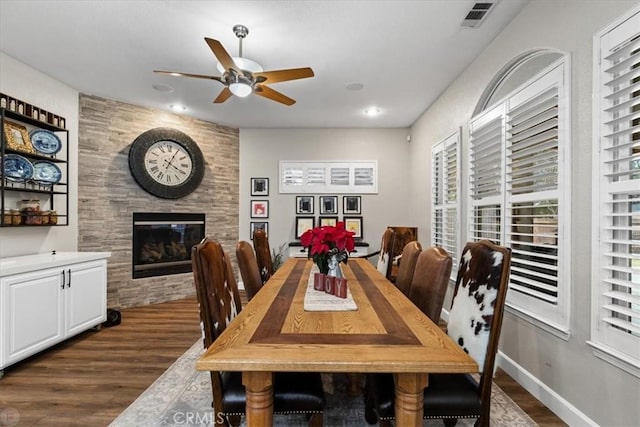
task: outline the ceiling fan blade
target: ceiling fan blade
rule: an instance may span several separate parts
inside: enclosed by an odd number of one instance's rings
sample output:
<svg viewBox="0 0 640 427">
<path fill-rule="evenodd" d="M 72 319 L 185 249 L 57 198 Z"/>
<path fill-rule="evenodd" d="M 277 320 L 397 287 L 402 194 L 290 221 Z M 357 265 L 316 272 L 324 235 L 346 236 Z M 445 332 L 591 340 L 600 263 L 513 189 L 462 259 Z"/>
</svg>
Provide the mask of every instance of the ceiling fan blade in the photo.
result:
<svg viewBox="0 0 640 427">
<path fill-rule="evenodd" d="M 208 79 L 218 81 L 224 83 L 224 82 L 221 77 L 204 75 L 188 73 L 176 72 L 158 70 L 154 70 L 155 73 L 168 75 L 175 76 L 180 76 L 197 78 L 204 79 Z"/>
<path fill-rule="evenodd" d="M 290 106 L 296 103 L 296 101 L 277 91 L 272 89 L 265 85 L 257 85 L 254 90 L 255 94 L 269 99 L 286 105 Z"/>
<path fill-rule="evenodd" d="M 214 103 L 222 103 L 232 96 L 232 92 L 230 91 L 228 87 L 225 87 L 213 102 Z"/>
<path fill-rule="evenodd" d="M 264 82 L 268 84 L 305 78 L 314 77 L 314 73 L 312 69 L 308 67 L 303 68 L 288 69 L 268 71 L 253 73 L 254 79 L 255 77 L 259 83 Z"/>
<path fill-rule="evenodd" d="M 242 74 L 241 70 L 237 67 L 232 58 L 226 50 L 218 40 L 207 38 L 205 36 L 205 41 L 209 46 L 218 60 L 226 70 L 233 69 Z"/>
</svg>

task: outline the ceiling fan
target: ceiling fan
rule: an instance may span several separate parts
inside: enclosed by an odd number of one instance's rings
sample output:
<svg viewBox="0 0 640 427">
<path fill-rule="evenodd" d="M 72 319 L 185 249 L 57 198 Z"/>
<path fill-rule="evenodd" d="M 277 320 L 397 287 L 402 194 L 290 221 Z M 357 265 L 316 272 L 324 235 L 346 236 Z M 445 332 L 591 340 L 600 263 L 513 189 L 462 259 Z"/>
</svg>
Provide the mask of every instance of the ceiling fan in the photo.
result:
<svg viewBox="0 0 640 427">
<path fill-rule="evenodd" d="M 233 30 L 239 41 L 239 57 L 231 57 L 219 41 L 205 37 L 206 42 L 218 60 L 217 68 L 222 73 L 222 77 L 188 73 L 154 70 L 155 73 L 177 76 L 181 76 L 213 80 L 223 83 L 225 87 L 212 103 L 220 103 L 224 102 L 233 95 L 240 97 L 246 97 L 252 93 L 289 106 L 293 105 L 296 101 L 277 91 L 267 86 L 269 84 L 312 77 L 315 75 L 310 67 L 301 68 L 264 71 L 260 65 L 249 59 L 242 57 L 242 41 L 248 34 L 248 28 L 242 25 L 234 25 Z"/>
</svg>

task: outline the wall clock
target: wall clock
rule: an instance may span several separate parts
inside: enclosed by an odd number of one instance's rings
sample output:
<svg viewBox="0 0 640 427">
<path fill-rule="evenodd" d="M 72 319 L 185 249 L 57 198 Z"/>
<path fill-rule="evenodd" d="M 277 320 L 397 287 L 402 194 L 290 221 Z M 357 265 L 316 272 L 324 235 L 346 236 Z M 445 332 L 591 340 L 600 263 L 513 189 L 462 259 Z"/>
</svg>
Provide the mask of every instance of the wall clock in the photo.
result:
<svg viewBox="0 0 640 427">
<path fill-rule="evenodd" d="M 132 143 L 129 153 L 129 167 L 132 175 L 138 184 L 147 192 L 158 197 L 168 199 L 175 199 L 183 197 L 194 191 L 202 181 L 204 174 L 204 159 L 202 153 L 197 145 L 189 136 L 182 132 L 171 128 L 156 128 L 147 131 L 138 136 Z"/>
</svg>

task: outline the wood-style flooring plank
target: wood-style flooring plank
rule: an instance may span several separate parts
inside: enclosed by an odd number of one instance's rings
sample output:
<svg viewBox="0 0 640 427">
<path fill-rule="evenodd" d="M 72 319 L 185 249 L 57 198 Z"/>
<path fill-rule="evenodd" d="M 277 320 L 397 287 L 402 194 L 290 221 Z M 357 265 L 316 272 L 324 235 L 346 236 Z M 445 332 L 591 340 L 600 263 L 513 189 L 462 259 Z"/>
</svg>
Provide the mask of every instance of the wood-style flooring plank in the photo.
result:
<svg viewBox="0 0 640 427">
<path fill-rule="evenodd" d="M 6 369 L 4 378 L 0 380 L 0 411 L 12 407 L 20 413 L 20 426 L 106 426 L 125 409 L 200 337 L 200 329 L 197 302 L 192 298 L 183 300 L 123 310 L 121 325 L 96 331 L 88 331 Z M 541 426 L 549 427 L 566 426 L 560 419 L 523 389 L 505 373 L 499 370 L 495 382 Z M 241 292 L 242 302 L 246 305 L 246 296 Z"/>
</svg>

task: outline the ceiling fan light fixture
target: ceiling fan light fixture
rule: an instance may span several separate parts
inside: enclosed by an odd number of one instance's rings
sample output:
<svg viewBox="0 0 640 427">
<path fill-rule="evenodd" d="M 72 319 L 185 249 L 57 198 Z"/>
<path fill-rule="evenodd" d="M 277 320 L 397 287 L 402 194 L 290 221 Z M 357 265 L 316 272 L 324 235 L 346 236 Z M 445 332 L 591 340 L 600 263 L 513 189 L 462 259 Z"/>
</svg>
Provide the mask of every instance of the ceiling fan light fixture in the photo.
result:
<svg viewBox="0 0 640 427">
<path fill-rule="evenodd" d="M 235 82 L 237 83 L 232 83 L 229 85 L 229 89 L 235 96 L 240 97 L 246 97 L 251 94 L 253 89 L 252 88 L 249 84 L 242 82 Z"/>
</svg>

